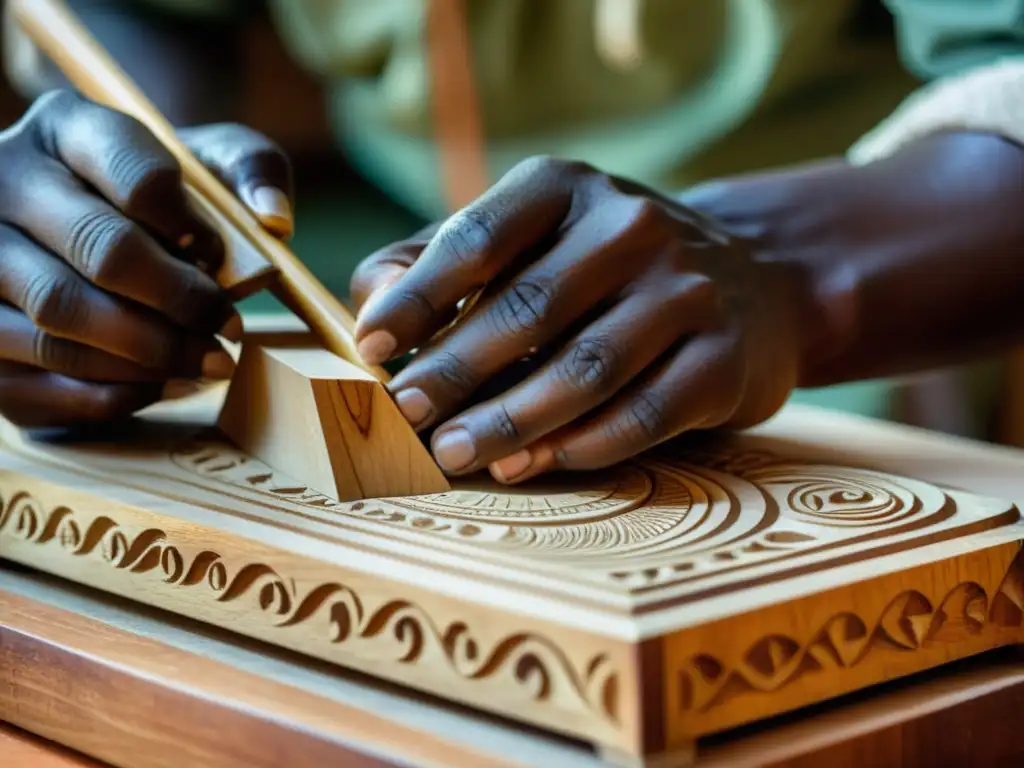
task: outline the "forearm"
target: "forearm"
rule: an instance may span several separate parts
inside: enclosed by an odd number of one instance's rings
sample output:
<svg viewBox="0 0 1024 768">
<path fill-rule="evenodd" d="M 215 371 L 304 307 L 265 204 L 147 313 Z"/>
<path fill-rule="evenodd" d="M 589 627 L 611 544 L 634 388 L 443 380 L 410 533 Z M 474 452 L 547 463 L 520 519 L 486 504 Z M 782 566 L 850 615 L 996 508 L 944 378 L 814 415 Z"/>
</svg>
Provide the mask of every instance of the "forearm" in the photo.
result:
<svg viewBox="0 0 1024 768">
<path fill-rule="evenodd" d="M 89 31 L 167 117 L 178 126 L 237 120 L 239 113 L 240 74 L 237 25 L 229 18 L 172 16 L 157 12 L 137 0 L 69 0 L 68 4 Z M 34 98 L 43 91 L 69 84 L 45 58 L 41 68 L 34 72 L 15 71 L 19 64 L 7 56 L 8 79 L 28 98 Z M 22 62 L 31 66 L 31 60 L 22 56 Z M 7 40 L 12 40 L 8 29 Z"/>
<path fill-rule="evenodd" d="M 759 258 L 793 272 L 802 287 L 804 350 L 800 386 L 820 386 L 858 379 L 895 375 L 954 364 L 998 350 L 1024 338 L 1024 220 L 1018 209 L 1024 197 L 1024 149 L 993 135 L 963 133 L 937 136 L 914 143 L 889 158 L 858 168 L 839 161 L 719 184 L 683 196 L 685 201 L 705 210 L 752 239 Z"/>
</svg>

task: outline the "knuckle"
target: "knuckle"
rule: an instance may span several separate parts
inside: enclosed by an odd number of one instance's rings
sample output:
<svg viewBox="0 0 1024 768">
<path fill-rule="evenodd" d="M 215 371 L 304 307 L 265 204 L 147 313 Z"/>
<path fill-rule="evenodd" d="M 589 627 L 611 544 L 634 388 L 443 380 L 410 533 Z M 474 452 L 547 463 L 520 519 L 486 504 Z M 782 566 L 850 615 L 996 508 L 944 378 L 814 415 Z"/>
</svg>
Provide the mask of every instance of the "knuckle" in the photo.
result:
<svg viewBox="0 0 1024 768">
<path fill-rule="evenodd" d="M 403 311 L 408 313 L 416 324 L 420 326 L 428 326 L 439 314 L 438 310 L 427 296 L 422 292 L 413 288 L 403 288 L 398 291 L 395 297 L 396 306 L 401 307 Z"/>
<path fill-rule="evenodd" d="M 114 185 L 114 204 L 131 218 L 138 218 L 148 210 L 153 210 L 170 196 L 180 192 L 182 184 L 181 169 L 173 158 L 157 153 L 145 152 L 134 146 L 121 146 L 111 153 L 107 161 L 107 173 Z"/>
<path fill-rule="evenodd" d="M 518 441 L 521 436 L 520 431 L 508 410 L 504 405 L 498 405 L 493 411 L 491 415 L 491 426 L 494 434 L 503 440 L 508 441 Z"/>
<path fill-rule="evenodd" d="M 88 279 L 100 286 L 109 286 L 120 272 L 123 259 L 128 257 L 135 234 L 133 225 L 127 220 L 111 212 L 95 211 L 80 217 L 70 229 L 66 246 L 68 257 Z"/>
<path fill-rule="evenodd" d="M 36 98 L 26 115 L 28 118 L 42 117 L 64 116 L 71 110 L 78 108 L 84 103 L 84 99 L 71 89 L 61 88 L 47 91 Z"/>
<path fill-rule="evenodd" d="M 478 378 L 471 366 L 455 353 L 449 352 L 443 352 L 437 358 L 434 368 L 434 374 L 444 383 L 447 397 L 457 400 L 468 396 L 476 389 Z"/>
<path fill-rule="evenodd" d="M 13 139 L 19 136 L 31 136 L 34 142 L 38 142 L 38 146 L 51 155 L 55 154 L 56 138 L 54 128 L 62 124 L 60 119 L 70 114 L 83 103 L 83 99 L 70 89 L 55 89 L 46 92 L 37 97 L 18 121 L 3 132 L 4 139 Z"/>
<path fill-rule="evenodd" d="M 618 381 L 620 368 L 620 356 L 614 344 L 605 338 L 594 337 L 580 340 L 573 348 L 561 365 L 563 378 L 577 390 L 585 394 L 601 395 L 610 391 Z"/>
<path fill-rule="evenodd" d="M 524 159 L 518 163 L 515 167 L 516 172 L 528 176 L 539 175 L 546 176 L 559 173 L 563 168 L 565 161 L 549 155 L 535 155 Z"/>
<path fill-rule="evenodd" d="M 456 215 L 443 225 L 437 234 L 439 244 L 447 255 L 464 268 L 471 270 L 477 270 L 483 267 L 487 251 L 494 234 L 494 223 L 491 217 L 485 212 L 476 208 L 470 208 Z"/>
<path fill-rule="evenodd" d="M 86 320 L 84 314 L 85 306 L 79 288 L 73 280 L 65 279 L 42 272 L 29 281 L 25 288 L 21 308 L 37 327 L 45 331 L 59 333 L 73 329 L 80 330 Z"/>
<path fill-rule="evenodd" d="M 666 405 L 663 399 L 654 392 L 648 391 L 640 394 L 634 399 L 627 410 L 625 423 L 627 431 L 633 435 L 638 436 L 646 443 L 657 443 L 668 437 L 670 428 Z"/>
<path fill-rule="evenodd" d="M 551 283 L 544 279 L 526 278 L 517 281 L 498 297 L 491 315 L 492 321 L 500 333 L 508 333 L 514 335 L 535 333 L 547 325 L 553 312 L 555 293 Z"/>
<path fill-rule="evenodd" d="M 69 343 L 38 328 L 33 338 L 33 357 L 39 367 L 49 370 L 72 376 L 79 374 L 82 369 L 84 348 L 74 343 Z"/>
<path fill-rule="evenodd" d="M 546 179 L 554 179 L 563 177 L 567 175 L 585 175 L 594 171 L 593 167 L 586 163 L 580 161 L 568 160 L 548 155 L 540 154 L 526 158 L 518 163 L 514 169 L 515 173 L 530 177 L 538 177 Z"/>
</svg>

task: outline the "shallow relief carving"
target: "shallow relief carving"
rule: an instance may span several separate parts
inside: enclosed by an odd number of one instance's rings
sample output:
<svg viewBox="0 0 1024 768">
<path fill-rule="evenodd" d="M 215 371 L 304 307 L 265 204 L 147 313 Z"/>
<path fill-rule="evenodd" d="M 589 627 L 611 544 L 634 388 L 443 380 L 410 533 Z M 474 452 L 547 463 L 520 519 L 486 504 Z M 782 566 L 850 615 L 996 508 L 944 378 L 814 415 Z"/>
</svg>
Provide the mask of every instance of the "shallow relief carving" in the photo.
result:
<svg viewBox="0 0 1024 768">
<path fill-rule="evenodd" d="M 740 658 L 728 660 L 711 649 L 691 656 L 679 668 L 669 672 L 678 675 L 678 699 L 674 705 L 687 712 L 702 713 L 726 704 L 743 695 L 776 693 L 806 675 L 841 672 L 871 661 L 873 655 L 886 652 L 909 654 L 934 645 L 963 643 L 987 634 L 992 638 L 989 647 L 1022 640 L 1024 627 L 1024 555 L 1017 555 L 991 596 L 981 584 L 967 580 L 956 585 L 934 603 L 920 591 L 909 589 L 892 596 L 878 615 L 865 616 L 849 611 L 837 611 L 814 633 L 810 642 L 802 643 L 785 634 L 770 634 L 754 640 Z"/>
<path fill-rule="evenodd" d="M 675 604 L 658 590 L 693 588 L 688 599 L 700 600 L 709 584 L 721 594 L 739 588 L 727 579 L 792 579 L 793 566 L 829 569 L 842 557 L 867 558 L 874 550 L 957 533 L 965 521 L 974 532 L 1017 520 L 1015 508 L 986 500 L 959 510 L 957 497 L 933 485 L 854 468 L 801 464 L 754 452 L 673 457 L 655 455 L 605 472 L 514 490 L 483 482 L 432 496 L 344 503 L 316 494 L 211 436 L 148 452 L 141 472 L 124 481 L 153 495 L 274 525 L 289 519 L 292 533 L 308 530 L 303 518 L 338 531 L 336 541 L 344 541 L 345 530 L 382 531 L 381 541 L 422 542 L 422 550 L 464 551 L 480 562 L 500 557 L 511 580 L 522 570 L 555 572 L 554 585 L 584 578 L 641 600 L 653 594 L 651 613 Z M 220 553 L 170 538 L 165 530 L 121 526 L 114 516 L 84 516 L 64 507 L 46 508 L 22 493 L 14 474 L 1 483 L 0 533 L 75 558 L 103 561 L 124 578 L 158 580 L 168 590 L 188 590 L 191 603 L 240 609 L 261 638 L 297 631 L 321 644 L 325 658 L 370 660 L 398 673 L 389 677 L 412 682 L 420 669 L 432 676 L 431 689 L 442 693 L 479 684 L 477 696 L 529 702 L 539 712 L 603 723 L 609 732 L 621 733 L 632 669 L 625 658 L 599 645 L 575 650 L 556 627 L 545 636 L 518 630 L 512 612 L 499 628 L 476 625 L 461 612 L 437 616 L 399 595 L 361 594 L 342 581 L 296 584 L 281 562 L 242 562 L 235 547 Z M 688 656 L 664 677 L 676 709 L 695 716 L 745 695 L 771 696 L 811 673 L 857 669 L 880 647 L 907 653 L 936 642 L 958 643 L 994 626 L 1022 626 L 1024 581 L 1008 577 L 998 590 L 968 582 L 932 604 L 920 591 L 894 594 L 879 615 L 862 615 L 840 606 L 811 639 L 800 633 L 761 636 L 735 657 L 713 647 Z M 113 465 L 75 456 L 79 463 L 102 481 Z M 568 587 L 554 595 L 573 602 L 577 594 Z"/>
<path fill-rule="evenodd" d="M 438 622 L 412 601 L 397 599 L 371 605 L 358 591 L 340 582 L 325 582 L 300 590 L 294 579 L 263 562 L 231 563 L 229 558 L 213 550 L 191 550 L 174 541 L 165 531 L 153 528 L 132 532 L 107 515 L 86 518 L 67 506 L 46 507 L 27 492 L 0 490 L 0 543 L 6 536 L 37 547 L 59 548 L 67 557 L 99 559 L 128 578 L 157 577 L 167 587 L 190 590 L 199 604 L 230 604 L 246 601 L 253 615 L 261 616 L 266 628 L 286 629 L 307 624 L 323 644 L 359 658 L 423 668 L 434 678 L 452 674 L 464 680 L 494 686 L 506 693 L 516 691 L 528 701 L 591 713 L 615 728 L 620 726 L 619 674 L 605 653 L 575 661 L 554 641 L 532 632 L 512 632 L 487 646 L 479 640 L 469 620 Z"/>
<path fill-rule="evenodd" d="M 481 557 L 493 553 L 535 560 L 540 567 L 559 567 L 597 578 L 614 588 L 649 593 L 652 589 L 696 583 L 775 561 L 791 562 L 899 535 L 905 539 L 952 520 L 959 513 L 954 499 L 934 485 L 859 469 L 782 462 L 766 452 L 725 453 L 672 460 L 647 458 L 603 472 L 512 490 L 485 480 L 438 495 L 342 504 L 306 489 L 217 440 L 200 440 L 175 450 L 171 458 L 178 467 L 202 478 L 333 516 L 358 517 L 460 543 Z M 992 525 L 1004 524 L 1017 513 L 1009 504 Z"/>
</svg>

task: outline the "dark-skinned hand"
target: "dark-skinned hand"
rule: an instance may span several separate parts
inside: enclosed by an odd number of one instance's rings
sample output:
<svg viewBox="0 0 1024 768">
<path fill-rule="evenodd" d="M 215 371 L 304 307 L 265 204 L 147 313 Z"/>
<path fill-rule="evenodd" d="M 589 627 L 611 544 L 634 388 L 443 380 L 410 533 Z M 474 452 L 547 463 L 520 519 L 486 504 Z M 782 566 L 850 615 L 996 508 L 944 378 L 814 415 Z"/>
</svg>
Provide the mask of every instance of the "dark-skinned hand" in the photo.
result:
<svg viewBox="0 0 1024 768">
<path fill-rule="evenodd" d="M 140 123 L 64 90 L 43 95 L 16 124 L 0 135 L 0 414 L 25 427 L 64 426 L 118 419 L 185 388 L 199 378 L 229 377 L 234 365 L 215 337 L 240 335 L 241 319 L 211 276 L 225 256 L 219 235 L 188 201 L 177 162 Z M 290 170 L 286 159 L 268 140 L 241 126 L 219 125 L 182 131 L 182 138 L 264 221 L 278 226 L 290 217 Z"/>
<path fill-rule="evenodd" d="M 696 212 L 654 192 L 582 164 L 535 157 L 518 165 L 478 200 L 438 227 L 378 252 L 363 262 L 353 279 L 352 294 L 360 309 L 356 332 L 366 362 L 379 363 L 419 350 L 391 384 L 398 405 L 417 430 L 434 429 L 431 450 L 444 471 L 457 476 L 486 468 L 500 481 L 515 483 L 548 471 L 597 469 L 617 463 L 688 430 L 752 425 L 775 413 L 797 383 L 801 341 L 800 297 L 803 277 L 793 268 L 758 257 L 750 243 L 732 237 Z M 532 356 L 541 364 L 521 381 L 479 402 L 484 387 Z M 485 284 L 487 288 L 468 314 L 442 333 L 463 299 Z"/>
</svg>

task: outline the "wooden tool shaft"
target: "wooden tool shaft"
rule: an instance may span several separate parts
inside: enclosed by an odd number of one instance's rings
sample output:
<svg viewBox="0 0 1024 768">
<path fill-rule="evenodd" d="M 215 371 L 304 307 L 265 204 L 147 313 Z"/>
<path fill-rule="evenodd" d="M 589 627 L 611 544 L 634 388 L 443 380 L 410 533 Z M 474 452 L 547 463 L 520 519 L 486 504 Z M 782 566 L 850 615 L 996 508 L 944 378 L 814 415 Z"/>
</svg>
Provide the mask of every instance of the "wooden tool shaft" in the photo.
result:
<svg viewBox="0 0 1024 768">
<path fill-rule="evenodd" d="M 20 25 L 26 34 L 86 97 L 134 117 L 144 124 L 180 163 L 189 192 L 199 205 L 222 224 L 239 232 L 267 262 L 258 266 L 232 261 L 218 277 L 218 282 L 237 297 L 263 287 L 276 275 L 271 287 L 276 296 L 306 323 L 327 349 L 368 371 L 382 382 L 390 378 L 385 369 L 363 363 L 358 353 L 353 334 L 355 322 L 353 317 L 282 242 L 265 230 L 243 204 L 217 180 L 178 137 L 174 128 L 82 26 L 61 0 L 9 0 L 10 17 Z"/>
<path fill-rule="evenodd" d="M 175 130 L 80 24 L 59 0 L 10 0 L 11 19 L 18 23 L 37 47 L 51 58 L 72 84 L 86 97 L 136 118 L 150 130 L 175 158 L 182 168 L 188 194 L 197 208 L 223 227 L 225 219 L 232 220 L 231 210 L 241 206 L 176 136 Z M 216 278 L 219 284 L 236 298 L 242 298 L 268 286 L 274 277 L 274 269 L 269 261 L 260 257 L 259 252 L 237 249 L 231 251 Z M 204 199 L 204 194 L 213 195 L 209 201 Z"/>
</svg>

